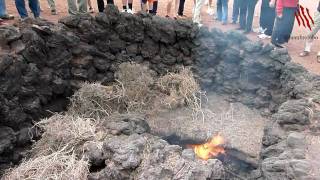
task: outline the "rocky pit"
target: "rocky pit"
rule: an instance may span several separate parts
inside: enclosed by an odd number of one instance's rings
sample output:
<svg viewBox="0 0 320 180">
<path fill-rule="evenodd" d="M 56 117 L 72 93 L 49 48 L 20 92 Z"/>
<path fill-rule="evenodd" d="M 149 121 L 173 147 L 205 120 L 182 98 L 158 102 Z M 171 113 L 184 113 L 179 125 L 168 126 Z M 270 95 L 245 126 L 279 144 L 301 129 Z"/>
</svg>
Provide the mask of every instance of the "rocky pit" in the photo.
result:
<svg viewBox="0 0 320 180">
<path fill-rule="evenodd" d="M 92 170 L 89 179 L 228 179 L 232 178 L 269 179 L 320 179 L 319 162 L 315 160 L 319 151 L 320 118 L 319 101 L 320 77 L 312 74 L 299 65 L 291 62 L 290 57 L 285 49 L 275 49 L 270 45 L 250 41 L 240 33 L 233 31 L 224 33 L 217 29 L 196 28 L 190 21 L 180 20 L 174 21 L 146 14 L 132 15 L 120 12 L 113 6 L 107 6 L 105 13 L 100 13 L 95 17 L 88 15 L 66 17 L 60 20 L 58 24 L 31 20 L 16 27 L 10 26 L 0 26 L 0 169 L 4 169 L 17 164 L 26 156 L 25 151 L 32 143 L 32 138 L 37 139 L 37 133 L 29 129 L 34 122 L 55 112 L 65 111 L 67 100 L 83 81 L 99 81 L 106 85 L 114 81 L 114 74 L 120 63 L 127 62 L 145 63 L 160 75 L 183 66 L 191 67 L 203 90 L 207 92 L 208 99 L 204 104 L 204 120 L 195 122 L 189 115 L 191 112 L 183 108 L 162 113 L 157 117 L 123 116 L 117 121 L 106 126 L 107 129 L 116 129 L 120 134 L 104 139 L 102 152 L 88 146 L 92 156 Z M 183 149 L 185 144 L 192 142 L 203 142 L 216 133 L 222 133 L 226 139 L 229 150 L 224 158 L 233 155 L 238 159 L 231 161 L 237 165 L 246 164 L 247 171 L 238 167 L 236 173 L 228 174 L 224 159 L 211 159 L 205 162 L 196 158 L 191 149 Z M 148 144 L 150 152 L 142 153 Z"/>
</svg>

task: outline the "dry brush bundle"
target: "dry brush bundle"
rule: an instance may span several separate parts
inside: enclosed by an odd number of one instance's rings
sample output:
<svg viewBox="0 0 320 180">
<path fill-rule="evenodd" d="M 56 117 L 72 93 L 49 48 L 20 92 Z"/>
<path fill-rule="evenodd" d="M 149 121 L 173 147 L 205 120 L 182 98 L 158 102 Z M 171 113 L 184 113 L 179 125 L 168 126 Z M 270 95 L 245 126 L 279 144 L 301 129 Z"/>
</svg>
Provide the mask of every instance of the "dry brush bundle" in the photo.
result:
<svg viewBox="0 0 320 180">
<path fill-rule="evenodd" d="M 158 79 L 157 84 L 158 89 L 163 93 L 167 95 L 161 102 L 163 104 L 169 107 L 169 108 L 173 108 L 186 105 L 190 107 L 194 112 L 198 112 L 201 111 L 201 98 L 204 94 L 204 93 L 200 91 L 200 88 L 193 75 L 192 71 L 188 68 L 183 68 L 177 73 L 169 73 Z"/>
<path fill-rule="evenodd" d="M 71 151 L 67 151 L 64 149 L 61 150 L 48 155 L 36 157 L 22 162 L 18 167 L 8 170 L 5 174 L 3 178 L 5 180 L 21 180 L 23 179 L 36 180 L 86 180 L 89 173 L 88 165 L 88 161 L 82 159 L 77 159 L 75 154 Z"/>
<path fill-rule="evenodd" d="M 93 121 L 93 119 L 77 117 L 69 115 L 64 115 L 56 114 L 51 117 L 47 119 L 43 119 L 35 125 L 40 128 L 44 132 L 40 140 L 35 143 L 31 151 L 33 156 L 39 156 L 46 155 L 58 151 L 63 148 L 68 149 L 66 150 L 73 149 L 79 154 L 83 153 L 82 152 L 82 147 L 84 143 L 88 141 L 92 141 L 96 139 L 96 122 Z"/>
<path fill-rule="evenodd" d="M 154 85 L 155 79 L 155 72 L 151 70 L 148 66 L 140 64 L 132 63 L 123 63 L 119 65 L 119 70 L 115 74 L 116 79 L 121 82 L 124 88 L 125 93 L 125 101 L 127 105 L 127 109 L 130 111 L 140 111 L 145 110 L 152 107 L 155 94 L 151 87 Z"/>
<path fill-rule="evenodd" d="M 81 85 L 81 88 L 77 91 L 75 93 L 70 99 L 71 103 L 68 109 L 68 113 L 74 115 L 89 118 L 99 119 L 105 117 L 103 116 L 108 116 L 112 113 L 116 111 L 122 111 L 125 109 L 125 105 L 123 101 L 124 93 L 125 93 L 122 85 L 119 83 L 116 85 L 108 86 L 104 86 L 99 83 L 88 83 L 86 82 Z"/>
</svg>

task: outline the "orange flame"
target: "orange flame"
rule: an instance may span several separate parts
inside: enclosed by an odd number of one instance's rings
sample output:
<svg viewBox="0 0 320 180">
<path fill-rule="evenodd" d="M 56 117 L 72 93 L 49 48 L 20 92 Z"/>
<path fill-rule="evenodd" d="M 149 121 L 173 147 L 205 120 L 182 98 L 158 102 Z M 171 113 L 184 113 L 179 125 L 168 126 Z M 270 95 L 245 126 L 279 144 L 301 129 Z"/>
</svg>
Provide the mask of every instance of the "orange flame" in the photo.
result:
<svg viewBox="0 0 320 180">
<path fill-rule="evenodd" d="M 221 146 L 224 144 L 224 140 L 222 136 L 220 135 L 215 135 L 217 136 L 213 136 L 211 140 L 203 144 L 195 145 L 191 145 L 191 148 L 192 146 L 197 157 L 201 158 L 199 159 L 207 160 L 213 157 L 215 157 L 221 154 L 225 153 L 225 151 L 223 147 Z"/>
</svg>

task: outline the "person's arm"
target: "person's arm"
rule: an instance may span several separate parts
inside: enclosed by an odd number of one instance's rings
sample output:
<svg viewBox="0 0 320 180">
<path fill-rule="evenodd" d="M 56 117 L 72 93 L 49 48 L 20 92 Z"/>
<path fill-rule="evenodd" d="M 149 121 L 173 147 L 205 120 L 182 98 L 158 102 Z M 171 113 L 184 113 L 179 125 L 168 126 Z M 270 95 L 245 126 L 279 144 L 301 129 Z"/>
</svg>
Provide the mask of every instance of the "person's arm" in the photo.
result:
<svg viewBox="0 0 320 180">
<path fill-rule="evenodd" d="M 277 0 L 276 7 L 276 9 L 277 17 L 282 18 L 283 12 L 283 4 L 284 6 L 283 1 L 286 1 L 284 0 Z"/>
</svg>

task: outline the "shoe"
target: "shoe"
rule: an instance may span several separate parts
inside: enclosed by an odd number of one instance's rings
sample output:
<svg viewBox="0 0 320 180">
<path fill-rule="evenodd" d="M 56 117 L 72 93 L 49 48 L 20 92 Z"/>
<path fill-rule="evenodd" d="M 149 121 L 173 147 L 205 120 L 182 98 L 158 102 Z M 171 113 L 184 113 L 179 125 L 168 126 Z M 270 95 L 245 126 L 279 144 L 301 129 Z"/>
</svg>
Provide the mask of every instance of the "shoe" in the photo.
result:
<svg viewBox="0 0 320 180">
<path fill-rule="evenodd" d="M 89 9 L 89 13 L 92 13 L 90 14 L 94 13 L 94 10 L 91 6 Z"/>
<path fill-rule="evenodd" d="M 271 39 L 271 36 L 269 36 L 265 34 L 262 34 L 258 35 L 258 38 L 263 39 Z"/>
<path fill-rule="evenodd" d="M 240 28 L 236 28 L 236 30 L 244 30 L 244 28 L 238 27 Z"/>
<path fill-rule="evenodd" d="M 128 11 L 126 10 L 128 9 L 124 9 L 120 11 L 123 13 Z"/>
<path fill-rule="evenodd" d="M 209 16 L 214 15 L 214 9 L 210 7 L 208 7 L 207 11 L 208 15 L 211 15 Z"/>
<path fill-rule="evenodd" d="M 56 10 L 51 10 L 51 15 L 57 15 L 57 14 Z"/>
<path fill-rule="evenodd" d="M 231 24 L 236 24 L 236 22 L 234 21 L 232 21 Z"/>
<path fill-rule="evenodd" d="M 309 55 L 311 53 L 307 51 L 304 51 L 300 53 L 299 56 L 301 57 L 305 57 Z"/>
<path fill-rule="evenodd" d="M 227 22 L 222 22 L 222 25 L 227 25 Z"/>
<path fill-rule="evenodd" d="M 258 33 L 263 33 L 265 30 L 261 27 L 257 27 L 259 28 L 255 28 L 254 27 L 253 32 Z"/>
<path fill-rule="evenodd" d="M 14 19 L 14 16 L 9 14 L 4 14 L 6 15 L 0 16 L 1 19 L 6 20 L 10 20 Z"/>
<path fill-rule="evenodd" d="M 320 52 L 318 52 L 317 55 L 317 62 L 320 63 Z"/>
<path fill-rule="evenodd" d="M 204 24 L 198 23 L 198 27 L 201 28 L 203 25 Z"/>
<path fill-rule="evenodd" d="M 277 43 L 272 43 L 275 47 L 280 48 L 285 48 L 283 46 Z"/>
<path fill-rule="evenodd" d="M 134 14 L 136 12 L 132 9 L 128 9 L 127 12 L 131 14 Z"/>
</svg>

